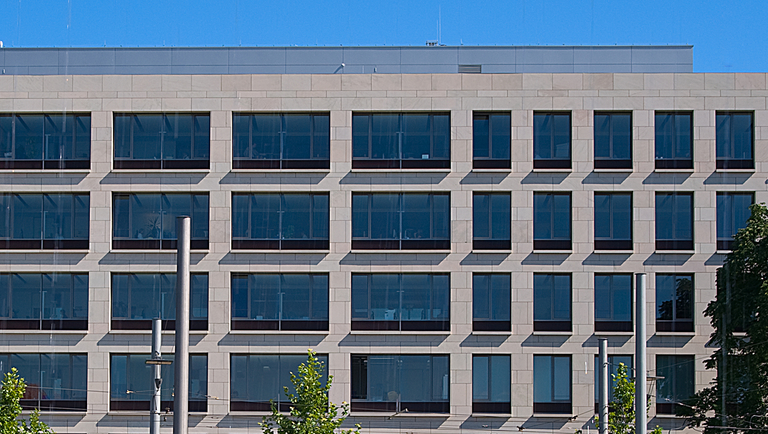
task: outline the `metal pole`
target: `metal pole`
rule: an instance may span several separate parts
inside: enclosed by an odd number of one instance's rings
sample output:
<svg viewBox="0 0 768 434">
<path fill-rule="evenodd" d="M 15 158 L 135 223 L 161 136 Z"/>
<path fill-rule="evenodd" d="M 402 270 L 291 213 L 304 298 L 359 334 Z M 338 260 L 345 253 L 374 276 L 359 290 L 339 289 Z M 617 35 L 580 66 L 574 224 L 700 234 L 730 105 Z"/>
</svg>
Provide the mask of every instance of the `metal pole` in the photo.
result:
<svg viewBox="0 0 768 434">
<path fill-rule="evenodd" d="M 190 216 L 177 217 L 177 263 L 176 286 L 176 311 L 175 336 L 174 405 L 173 434 L 187 434 L 188 430 L 189 359 L 189 323 L 190 301 L 190 273 L 189 269 L 190 261 Z"/>
<path fill-rule="evenodd" d="M 636 434 L 646 434 L 647 430 L 647 391 L 646 348 L 646 273 L 636 273 L 636 330 L 635 335 L 636 347 L 635 356 L 636 360 L 635 383 L 635 402 Z"/>
<path fill-rule="evenodd" d="M 161 378 L 161 364 L 152 364 L 153 374 L 153 393 L 150 412 L 151 412 L 150 434 L 160 434 L 161 390 L 162 379 Z M 152 353 L 151 358 L 154 360 L 161 360 L 161 318 L 154 318 L 152 324 Z"/>
<path fill-rule="evenodd" d="M 599 434 L 608 434 L 608 398 L 609 394 L 608 355 L 607 356 L 608 340 L 605 338 L 600 338 L 599 341 Z"/>
</svg>

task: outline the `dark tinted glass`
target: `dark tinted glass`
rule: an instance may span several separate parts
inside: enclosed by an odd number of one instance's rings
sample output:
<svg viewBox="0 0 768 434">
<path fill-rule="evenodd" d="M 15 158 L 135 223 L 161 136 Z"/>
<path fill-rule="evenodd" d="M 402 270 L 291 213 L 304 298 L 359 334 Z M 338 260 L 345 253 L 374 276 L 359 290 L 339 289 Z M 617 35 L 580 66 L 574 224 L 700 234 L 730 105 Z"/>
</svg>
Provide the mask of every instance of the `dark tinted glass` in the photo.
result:
<svg viewBox="0 0 768 434">
<path fill-rule="evenodd" d="M 545 274 L 534 274 L 534 321 L 571 321 L 571 275 Z"/>
<path fill-rule="evenodd" d="M 534 244 L 538 240 L 542 240 L 546 241 L 553 240 L 566 242 L 560 247 L 570 249 L 571 231 L 571 198 L 569 193 L 534 193 Z"/>
<path fill-rule="evenodd" d="M 353 136 L 353 168 L 450 168 L 450 115 L 441 113 L 372 113 L 370 114 L 353 114 L 352 130 Z M 412 160 L 406 164 L 401 160 Z"/>
<path fill-rule="evenodd" d="M 693 331 L 692 325 L 694 300 L 693 275 L 667 274 L 656 274 L 656 309 L 657 331 Z"/>
<path fill-rule="evenodd" d="M 693 250 L 693 193 L 656 193 L 656 231 L 657 249 L 678 250 Z M 658 243 L 659 241 L 668 242 L 665 244 Z"/>
<path fill-rule="evenodd" d="M 571 156 L 571 121 L 569 113 L 534 113 L 534 160 L 570 160 Z"/>
<path fill-rule="evenodd" d="M 474 355 L 472 367 L 472 399 L 473 403 L 480 402 L 486 402 L 509 403 L 511 396 L 510 391 L 511 377 L 510 355 Z"/>
<path fill-rule="evenodd" d="M 571 363 L 570 356 L 561 356 L 535 355 L 533 369 L 534 405 L 537 403 L 554 403 L 559 402 L 570 403 L 571 399 Z"/>
<path fill-rule="evenodd" d="M 207 248 L 208 228 L 209 198 L 207 194 L 171 194 L 143 193 L 139 194 L 115 193 L 113 197 L 113 248 L 163 249 L 176 248 L 174 243 L 161 243 L 161 241 L 176 241 L 176 232 L 177 216 L 191 216 L 191 237 L 193 249 Z"/>
<path fill-rule="evenodd" d="M 692 168 L 692 129 L 693 125 L 691 113 L 683 113 L 677 112 L 669 113 L 657 112 L 655 115 L 655 155 L 657 168 Z"/>
<path fill-rule="evenodd" d="M 595 321 L 632 321 L 632 276 L 628 274 L 596 274 L 594 279 L 595 289 Z"/>
<path fill-rule="evenodd" d="M 473 321 L 509 321 L 511 317 L 510 313 L 511 289 L 511 284 L 510 275 L 506 274 L 473 274 Z"/>
<path fill-rule="evenodd" d="M 609 386 L 608 390 L 609 398 L 609 403 L 614 400 L 614 388 L 617 383 L 615 377 L 618 373 L 619 367 L 623 363 L 627 368 L 627 374 L 628 378 L 632 378 L 634 376 L 633 371 L 633 357 L 630 355 L 608 355 L 608 370 Z M 594 379 L 595 389 L 594 394 L 596 403 L 598 402 L 599 396 L 599 357 L 595 356 L 595 375 Z"/>
<path fill-rule="evenodd" d="M 89 194 L 70 194 L 60 193 L 58 194 L 10 194 L 0 195 L 0 205 L 4 211 L 0 217 L 0 245 L 7 249 L 87 249 L 89 234 Z"/>
<path fill-rule="evenodd" d="M 328 168 L 330 141 L 329 114 L 294 113 L 272 114 L 241 114 L 235 113 L 233 120 L 233 156 L 235 160 L 259 160 L 276 161 L 275 165 L 249 166 L 245 162 L 241 168 Z M 316 165 L 281 163 L 282 160 L 316 160 L 320 165 Z"/>
<path fill-rule="evenodd" d="M 0 168 L 53 169 L 89 169 L 91 132 L 91 121 L 90 114 L 12 114 L 0 116 Z"/>
<path fill-rule="evenodd" d="M 210 118 L 208 114 L 162 113 L 164 114 L 117 114 L 114 119 L 115 169 L 139 169 L 143 168 L 166 169 L 191 169 L 208 168 L 210 145 Z"/>
<path fill-rule="evenodd" d="M 78 354 L 58 353 L 56 354 L 0 354 L 0 374 L 5 375 L 13 367 L 17 368 L 19 376 L 25 379 L 27 384 L 26 392 L 19 402 L 25 410 L 38 409 L 45 411 L 74 411 L 85 412 L 87 408 L 87 354 Z"/>
<path fill-rule="evenodd" d="M 493 160 L 510 160 L 511 132 L 511 117 L 509 113 L 475 113 L 473 116 L 473 159 L 478 160 L 490 159 Z"/>
<path fill-rule="evenodd" d="M 748 113 L 718 112 L 716 116 L 716 156 L 718 161 L 739 160 L 743 160 L 750 163 L 742 166 L 734 166 L 734 168 L 750 168 L 754 167 L 752 162 L 754 141 L 753 138 L 754 127 L 753 120 L 753 113 Z M 717 168 L 729 168 L 719 163 Z"/>
<path fill-rule="evenodd" d="M 4 329 L 53 330 L 86 330 L 88 314 L 88 274 L 39 274 L 25 273 L 23 274 L 0 274 L 0 323 Z"/>
<path fill-rule="evenodd" d="M 656 355 L 656 371 L 658 376 L 663 377 L 658 382 L 657 386 L 658 392 L 657 403 L 657 411 L 661 409 L 673 411 L 662 411 L 662 413 L 670 413 L 674 414 L 674 406 L 659 406 L 658 404 L 672 404 L 683 402 L 694 394 L 695 386 L 695 365 L 693 356 L 681 355 Z"/>
<path fill-rule="evenodd" d="M 594 196 L 595 202 L 595 240 L 632 240 L 632 197 L 631 193 L 598 193 L 596 192 Z"/>
<path fill-rule="evenodd" d="M 725 248 L 729 248 L 734 235 L 741 229 L 746 227 L 747 221 L 751 214 L 750 207 L 754 202 L 754 193 L 741 193 L 717 192 L 717 229 L 718 249 Z"/>
<path fill-rule="evenodd" d="M 594 138 L 595 168 L 631 168 L 632 153 L 632 130 L 631 113 L 596 113 L 594 116 Z"/>
<path fill-rule="evenodd" d="M 496 194 L 484 193 L 475 193 L 473 207 L 473 236 L 475 240 L 479 239 L 498 240 L 510 240 L 510 235 L 511 218 L 510 195 L 507 193 L 500 193 Z"/>
<path fill-rule="evenodd" d="M 151 320 L 155 318 L 163 319 L 163 329 L 173 329 L 174 325 L 168 322 L 176 319 L 176 274 L 134 274 L 114 273 L 112 277 L 112 323 L 113 329 L 151 330 Z M 208 274 L 192 274 L 190 281 L 190 312 L 191 330 L 207 330 L 208 306 Z"/>
</svg>

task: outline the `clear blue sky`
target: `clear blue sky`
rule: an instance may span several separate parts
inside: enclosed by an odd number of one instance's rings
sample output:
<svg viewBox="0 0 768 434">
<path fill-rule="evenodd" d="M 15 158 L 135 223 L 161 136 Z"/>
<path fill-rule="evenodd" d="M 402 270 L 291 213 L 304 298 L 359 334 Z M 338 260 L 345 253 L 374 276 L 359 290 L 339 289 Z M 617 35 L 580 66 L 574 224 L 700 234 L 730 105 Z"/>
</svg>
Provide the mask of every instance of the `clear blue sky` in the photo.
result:
<svg viewBox="0 0 768 434">
<path fill-rule="evenodd" d="M 698 72 L 768 72 L 768 0 L 717 1 L 711 0 L 497 0 L 476 1 L 440 0 L 334 0 L 324 1 L 274 0 L 270 1 L 238 0 L 0 0 L 0 39 L 6 47 L 233 46 L 338 46 L 377 45 L 420 46 L 438 37 L 438 15 L 441 19 L 440 43 L 448 45 L 607 45 L 690 44 L 694 46 L 694 70 Z"/>
</svg>

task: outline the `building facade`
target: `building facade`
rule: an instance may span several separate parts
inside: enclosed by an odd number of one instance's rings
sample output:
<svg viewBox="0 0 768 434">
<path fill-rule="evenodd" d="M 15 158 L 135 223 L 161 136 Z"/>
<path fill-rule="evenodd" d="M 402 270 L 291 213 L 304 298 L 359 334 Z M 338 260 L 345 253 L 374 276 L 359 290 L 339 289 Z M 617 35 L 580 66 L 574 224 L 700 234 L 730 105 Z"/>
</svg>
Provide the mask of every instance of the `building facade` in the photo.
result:
<svg viewBox="0 0 768 434">
<path fill-rule="evenodd" d="M 748 205 L 768 200 L 768 123 L 766 74 L 691 73 L 690 46 L 622 57 L 632 48 L 597 49 L 587 58 L 573 47 L 541 54 L 512 47 L 480 50 L 435 47 L 418 49 L 366 49 L 367 60 L 327 60 L 334 52 L 267 49 L 249 64 L 246 52 L 192 50 L 2 50 L 4 75 L 0 75 L 0 179 L 4 234 L 0 238 L 0 371 L 15 365 L 31 386 L 23 403 L 44 409 L 44 418 L 59 433 L 129 433 L 148 429 L 150 320 L 164 319 L 163 357 L 173 354 L 176 215 L 192 216 L 190 406 L 190 432 L 255 432 L 272 399 L 285 408 L 280 388 L 310 348 L 318 352 L 334 377 L 331 400 L 351 403 L 352 417 L 368 433 L 466 433 L 523 431 L 569 432 L 594 426 L 597 338 L 608 337 L 611 362 L 633 365 L 634 273 L 647 273 L 648 375 L 653 376 L 650 424 L 681 431 L 685 421 L 674 416 L 675 405 L 714 378 L 704 367 L 711 327 L 702 312 L 715 294 L 715 273 L 748 215 Z M 172 367 L 164 371 L 163 406 L 170 408 L 162 429 L 172 429 Z"/>
</svg>

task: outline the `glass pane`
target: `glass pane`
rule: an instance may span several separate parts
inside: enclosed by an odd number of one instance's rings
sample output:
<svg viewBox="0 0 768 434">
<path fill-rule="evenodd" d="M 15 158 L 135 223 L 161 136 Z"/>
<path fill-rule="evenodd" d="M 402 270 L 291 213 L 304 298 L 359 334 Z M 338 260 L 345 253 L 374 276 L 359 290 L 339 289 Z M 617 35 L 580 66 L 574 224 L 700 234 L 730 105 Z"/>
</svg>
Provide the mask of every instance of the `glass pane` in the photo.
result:
<svg viewBox="0 0 768 434">
<path fill-rule="evenodd" d="M 252 147 L 250 153 L 252 159 L 268 159 L 275 160 L 280 159 L 280 147 L 282 131 L 282 125 L 281 116 L 276 114 L 261 114 L 252 116 Z"/>
<path fill-rule="evenodd" d="M 370 158 L 371 156 L 369 138 L 370 129 L 369 126 L 371 115 L 353 115 L 352 120 L 353 152 L 353 158 Z"/>
<path fill-rule="evenodd" d="M 11 306 L 12 310 L 11 317 L 15 319 L 41 319 L 41 276 L 38 274 L 13 274 L 11 278 L 12 297 Z"/>
<path fill-rule="evenodd" d="M 402 284 L 402 299 L 401 320 L 428 320 L 432 319 L 430 314 L 431 310 L 430 302 L 431 296 L 431 288 L 430 275 L 424 274 L 403 274 L 401 278 Z"/>
<path fill-rule="evenodd" d="M 534 398 L 533 396 L 534 403 L 544 403 L 553 402 L 552 392 L 553 386 L 552 356 L 542 356 L 534 355 L 533 376 Z"/>
<path fill-rule="evenodd" d="M 161 199 L 160 195 L 154 194 L 135 194 L 130 196 L 130 216 L 131 238 L 138 239 L 160 239 L 162 234 L 162 222 Z"/>
<path fill-rule="evenodd" d="M 679 276 L 676 280 L 675 314 L 676 319 L 692 319 L 693 315 L 693 288 L 692 279 L 687 276 Z"/>
<path fill-rule="evenodd" d="M 311 130 L 311 119 L 310 115 L 304 114 L 283 114 L 285 135 L 283 146 L 283 158 L 288 159 L 307 159 L 311 158 L 311 145 L 312 141 Z"/>
<path fill-rule="evenodd" d="M 313 274 L 311 280 L 312 299 L 311 308 L 311 319 L 320 320 L 328 320 L 329 298 L 329 290 L 328 275 L 323 275 Z"/>
<path fill-rule="evenodd" d="M 612 234 L 611 219 L 611 202 L 612 194 L 605 194 L 595 193 L 594 198 L 594 206 L 595 220 L 594 225 L 595 235 L 595 239 L 611 239 Z"/>
<path fill-rule="evenodd" d="M 250 276 L 251 289 L 250 293 L 251 301 L 251 306 L 250 319 L 263 320 L 276 320 L 280 318 L 280 275 L 276 274 L 255 274 Z"/>
<path fill-rule="evenodd" d="M 675 131 L 676 137 L 675 158 L 690 159 L 691 155 L 692 134 L 691 129 L 691 114 L 675 114 Z"/>
<path fill-rule="evenodd" d="M 396 274 L 373 274 L 369 276 L 369 299 L 370 311 L 368 315 L 368 319 L 380 321 L 385 320 L 400 320 L 400 276 Z"/>
<path fill-rule="evenodd" d="M 688 194 L 675 194 L 674 211 L 674 225 L 675 223 L 674 239 L 679 240 L 693 240 L 693 218 L 692 214 L 693 208 L 692 199 L 692 195 Z"/>
<path fill-rule="evenodd" d="M 675 279 L 675 275 L 656 274 L 656 303 L 657 311 L 656 316 L 657 320 L 673 320 L 674 305 Z"/>
<path fill-rule="evenodd" d="M 613 291 L 612 297 L 613 309 L 613 320 L 620 321 L 632 321 L 632 290 L 631 275 L 612 275 Z"/>
<path fill-rule="evenodd" d="M 193 115 L 193 130 L 194 138 L 192 158 L 197 159 L 209 159 L 210 149 L 210 119 L 209 115 Z"/>
<path fill-rule="evenodd" d="M 492 238 L 496 240 L 510 240 L 510 226 L 511 219 L 510 196 L 509 194 L 495 194 L 491 196 L 492 218 Z"/>
<path fill-rule="evenodd" d="M 72 276 L 68 274 L 46 274 L 41 276 L 42 289 L 43 319 L 54 319 L 73 318 L 73 299 Z"/>
<path fill-rule="evenodd" d="M 313 133 L 313 144 L 311 158 L 322 159 L 329 159 L 330 127 L 329 115 L 312 115 L 314 132 Z"/>
<path fill-rule="evenodd" d="M 370 151 L 363 153 L 367 158 L 378 159 L 399 159 L 399 138 L 400 134 L 399 127 L 399 115 L 395 114 L 377 114 L 371 116 L 371 136 Z M 367 139 L 361 143 L 362 147 L 367 147 Z M 356 150 L 356 157 L 359 153 Z M 355 148 L 358 146 L 356 141 Z M 362 122 L 362 117 L 359 122 Z"/>
<path fill-rule="evenodd" d="M 483 115 L 475 114 L 473 118 L 473 156 L 475 159 L 480 158 L 489 158 L 491 154 L 490 138 L 489 134 L 490 130 L 490 115 Z"/>
<path fill-rule="evenodd" d="M 554 363 L 553 381 L 554 385 L 553 392 L 553 401 L 570 401 L 571 377 L 570 357 L 556 356 L 552 358 Z"/>
<path fill-rule="evenodd" d="M 232 290 L 232 309 L 231 314 L 233 319 L 248 319 L 248 299 L 249 295 L 248 284 L 248 275 L 237 275 L 233 274 L 231 280 Z"/>
<path fill-rule="evenodd" d="M 553 122 L 552 115 L 548 114 L 534 113 L 534 126 L 533 130 L 534 150 L 534 159 L 549 159 L 553 158 Z"/>
<path fill-rule="evenodd" d="M 43 212 L 44 216 L 43 231 L 43 235 L 44 239 L 72 239 L 72 226 L 73 196 L 65 194 L 47 194 L 43 196 Z"/>
<path fill-rule="evenodd" d="M 368 356 L 367 370 L 368 376 L 367 380 L 368 386 L 368 401 L 381 402 L 396 402 L 400 397 L 400 385 L 398 381 L 398 370 L 400 356 Z"/>
<path fill-rule="evenodd" d="M 431 116 L 428 114 L 404 114 L 402 117 L 403 143 L 402 148 L 402 159 L 431 159 L 436 157 L 432 154 L 431 138 Z"/>
<path fill-rule="evenodd" d="M 329 235 L 329 195 L 325 194 L 311 194 L 312 206 L 312 228 L 311 237 L 317 239 L 328 239 Z"/>
<path fill-rule="evenodd" d="M 250 224 L 250 209 L 251 195 L 243 194 L 233 194 L 232 199 L 232 235 L 233 239 L 244 238 L 251 238 Z"/>
<path fill-rule="evenodd" d="M 168 133 L 162 114 L 143 114 L 141 115 L 132 115 L 133 119 L 132 130 L 133 137 L 132 152 L 132 159 L 155 160 L 160 159 L 161 154 L 163 137 Z"/>
<path fill-rule="evenodd" d="M 446 114 L 445 115 L 436 114 L 431 115 L 432 131 L 432 154 L 430 158 L 437 159 L 450 159 L 450 116 Z M 421 158 L 423 159 L 423 154 Z"/>
<path fill-rule="evenodd" d="M 491 319 L 496 320 L 510 320 L 510 303 L 511 297 L 510 280 L 510 276 L 506 274 L 500 274 L 496 275 L 491 275 L 491 286 L 492 288 L 491 307 L 493 314 Z"/>
<path fill-rule="evenodd" d="M 554 287 L 554 310 L 553 315 L 555 320 L 568 321 L 571 319 L 571 280 L 569 275 L 553 275 Z"/>
<path fill-rule="evenodd" d="M 534 321 L 549 320 L 553 320 L 554 288 L 553 275 L 539 274 L 534 274 Z"/>
<path fill-rule="evenodd" d="M 400 400 L 407 402 L 428 402 L 432 401 L 431 380 L 436 376 L 439 382 L 439 373 L 435 371 L 431 372 L 430 360 L 431 356 L 412 355 L 407 356 L 401 356 L 400 361 L 399 377 Z M 434 385 L 438 387 L 441 385 Z"/>
<path fill-rule="evenodd" d="M 490 368 L 489 363 L 490 356 L 480 356 L 474 355 L 473 360 L 472 372 L 473 378 L 472 383 L 473 401 L 487 401 L 490 397 L 490 381 L 489 372 Z"/>
<path fill-rule="evenodd" d="M 43 145 L 45 139 L 44 122 L 44 115 L 34 115 L 26 114 L 24 115 L 16 115 L 15 122 L 15 152 L 14 159 L 19 160 L 37 160 L 42 159 Z"/>
<path fill-rule="evenodd" d="M 486 320 L 491 319 L 491 296 L 490 287 L 491 275 L 483 274 L 475 274 L 473 277 L 473 320 Z"/>
<path fill-rule="evenodd" d="M 281 274 L 282 319 L 295 320 L 307 320 L 311 319 L 311 300 L 310 296 L 311 292 L 311 276 L 306 274 Z"/>
<path fill-rule="evenodd" d="M 611 304 L 604 301 L 610 300 L 612 285 L 612 275 L 596 275 L 594 280 L 595 290 L 594 300 L 595 312 L 595 320 L 611 320 Z"/>
<path fill-rule="evenodd" d="M 570 160 L 571 136 L 570 114 L 557 114 L 553 115 L 554 121 L 554 133 L 553 156 L 556 159 Z"/>
<path fill-rule="evenodd" d="M 542 194 L 534 193 L 534 240 L 546 240 L 553 239 L 553 213 L 554 209 L 553 200 L 553 196 L 549 194 Z"/>
<path fill-rule="evenodd" d="M 283 206 L 283 215 L 281 239 L 308 239 L 312 237 L 311 228 L 312 230 L 311 200 L 312 196 L 307 194 L 282 194 Z"/>
<path fill-rule="evenodd" d="M 188 160 L 192 158 L 193 119 L 191 114 L 168 114 L 164 116 L 164 129 L 165 133 L 162 137 L 162 153 L 163 159 L 170 160 L 178 159 L 181 160 Z"/>
<path fill-rule="evenodd" d="M 251 137 L 250 133 L 251 117 L 252 115 L 247 115 L 235 113 L 233 116 L 233 159 L 251 159 Z"/>
<path fill-rule="evenodd" d="M 675 137 L 673 115 L 669 114 L 661 114 L 657 113 L 655 116 L 655 156 L 657 160 L 662 159 L 670 159 L 675 158 L 674 148 L 675 144 Z"/>
<path fill-rule="evenodd" d="M 10 275 L 6 274 L 0 274 L 0 318 L 10 318 L 11 289 L 10 284 Z M 2 360 L 1 356 L 0 360 Z"/>
<path fill-rule="evenodd" d="M 563 240 L 571 240 L 571 201 L 570 194 L 556 194 L 553 199 L 554 209 L 553 217 L 554 221 L 553 228 L 553 238 Z"/>
<path fill-rule="evenodd" d="M 363 275 L 353 274 L 351 284 L 351 293 L 352 315 L 352 319 L 373 319 L 372 316 L 373 311 L 369 310 L 370 303 L 369 296 L 369 275 Z"/>
<path fill-rule="evenodd" d="M 369 196 L 371 200 L 370 225 L 370 239 L 400 239 L 400 205 L 399 201 L 400 195 L 396 194 L 373 194 Z"/>
<path fill-rule="evenodd" d="M 191 301 L 191 312 L 190 319 L 208 319 L 208 274 L 192 274 L 191 277 L 190 291 Z"/>
<path fill-rule="evenodd" d="M 612 129 L 612 158 L 621 159 L 632 159 L 631 152 L 632 135 L 631 122 L 631 114 L 625 113 L 615 114 L 611 115 Z"/>
<path fill-rule="evenodd" d="M 612 237 L 616 240 L 631 240 L 632 228 L 632 198 L 631 194 L 614 194 L 611 201 L 612 222 Z"/>
<path fill-rule="evenodd" d="M 734 149 L 731 135 L 732 129 L 731 123 L 732 117 L 730 114 L 722 114 L 718 113 L 716 116 L 716 157 L 719 159 L 728 159 L 733 157 L 734 153 L 733 154 Z"/>
<path fill-rule="evenodd" d="M 251 229 L 250 238 L 255 239 L 279 239 L 280 217 L 280 194 L 255 194 L 251 196 L 250 209 Z"/>
<path fill-rule="evenodd" d="M 508 114 L 493 114 L 491 117 L 491 125 L 492 145 L 491 157 L 495 159 L 510 159 L 511 129 L 511 116 Z"/>
<path fill-rule="evenodd" d="M 402 200 L 403 200 L 402 225 L 403 228 L 402 239 L 428 239 L 432 238 L 431 228 L 432 218 L 430 199 L 430 195 L 426 194 L 404 194 Z"/>
<path fill-rule="evenodd" d="M 491 366 L 491 391 L 490 402 L 510 402 L 510 396 L 511 375 L 510 364 L 510 357 L 505 355 L 498 356 L 490 356 Z"/>
<path fill-rule="evenodd" d="M 0 158 L 5 159 L 11 159 L 14 157 L 13 150 L 13 119 L 14 119 L 13 115 L 2 115 L 0 118 Z"/>
<path fill-rule="evenodd" d="M 656 193 L 656 240 L 670 240 L 674 239 L 674 224 L 675 220 L 674 209 L 674 195 L 666 193 Z"/>
<path fill-rule="evenodd" d="M 473 199 L 473 233 L 475 239 L 490 237 L 490 200 L 491 196 L 487 194 L 475 194 Z"/>
<path fill-rule="evenodd" d="M 752 159 L 753 136 L 753 130 L 752 113 L 738 113 L 733 115 L 732 125 L 733 131 L 733 158 L 739 159 L 750 160 Z"/>
<path fill-rule="evenodd" d="M 13 239 L 41 239 L 42 235 L 42 195 L 36 194 L 15 194 L 13 197 L 13 212 L 12 217 Z"/>
</svg>

